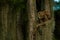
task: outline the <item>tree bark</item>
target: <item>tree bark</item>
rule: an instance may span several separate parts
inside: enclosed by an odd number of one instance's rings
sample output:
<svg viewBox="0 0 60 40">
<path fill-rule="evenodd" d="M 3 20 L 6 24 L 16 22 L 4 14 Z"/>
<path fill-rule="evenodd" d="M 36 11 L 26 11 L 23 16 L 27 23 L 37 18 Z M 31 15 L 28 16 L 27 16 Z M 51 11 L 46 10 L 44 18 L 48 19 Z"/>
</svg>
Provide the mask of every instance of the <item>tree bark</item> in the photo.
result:
<svg viewBox="0 0 60 40">
<path fill-rule="evenodd" d="M 34 31 L 33 27 L 35 26 L 35 16 L 36 6 L 35 2 L 36 4 L 35 0 L 27 0 L 27 6 L 28 18 L 28 29 L 27 27 L 28 35 L 27 40 L 33 40 L 33 29 Z"/>
<path fill-rule="evenodd" d="M 17 27 L 19 19 L 20 14 L 19 16 L 20 12 L 20 6 L 19 8 L 17 7 L 15 8 L 14 4 L 11 8 L 11 6 L 8 5 L 10 4 L 2 4 L 1 8 L 0 9 L 1 10 L 0 15 L 0 20 L 1 18 L 0 23 L 1 24 L 0 27 L 1 25 L 0 30 L 0 40 L 22 40 L 23 38 L 22 37 L 22 33 L 20 29 L 19 31 L 20 25 L 18 26 Z M 19 36 L 20 39 L 18 39 Z M 20 34 L 19 32 L 20 30 Z M 19 33 L 19 34 L 18 35 L 18 33 Z"/>
<path fill-rule="evenodd" d="M 46 20 L 47 23 L 44 23 L 47 25 L 43 26 L 40 25 L 40 28 L 42 32 L 42 35 L 40 35 L 37 31 L 37 38 L 36 36 L 37 39 L 35 40 L 54 40 L 52 39 L 53 37 L 53 33 L 55 25 L 54 14 L 52 10 L 51 12 L 52 8 L 50 7 L 53 7 L 51 2 L 53 1 L 49 0 L 51 1 L 48 0 L 45 0 L 45 10 L 43 10 L 47 12 L 46 13 L 50 15 L 51 17 L 50 21 L 47 22 Z M 42 12 L 43 12 L 44 11 L 42 11 Z"/>
</svg>

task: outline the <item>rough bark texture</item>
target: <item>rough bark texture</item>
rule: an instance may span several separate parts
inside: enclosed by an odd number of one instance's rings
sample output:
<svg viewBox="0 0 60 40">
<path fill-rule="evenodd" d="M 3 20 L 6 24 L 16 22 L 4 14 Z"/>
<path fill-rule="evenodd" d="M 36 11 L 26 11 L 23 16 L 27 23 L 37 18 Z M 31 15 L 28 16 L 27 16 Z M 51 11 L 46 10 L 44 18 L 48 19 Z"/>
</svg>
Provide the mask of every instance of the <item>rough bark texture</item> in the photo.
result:
<svg viewBox="0 0 60 40">
<path fill-rule="evenodd" d="M 52 5 L 50 4 L 50 0 L 45 0 L 45 10 L 44 11 L 40 11 L 40 13 L 46 14 L 49 15 L 50 18 L 47 18 L 48 20 L 45 20 L 46 21 L 39 24 L 34 24 L 34 23 L 37 23 L 35 21 L 37 21 L 35 19 L 36 17 L 34 12 L 35 12 L 35 9 L 34 8 L 36 7 L 34 6 L 34 1 L 33 0 L 29 0 L 27 1 L 28 3 L 27 4 L 28 4 L 28 12 L 29 13 L 28 16 L 29 16 L 28 18 L 29 18 L 29 23 L 28 23 L 29 25 L 28 25 L 29 28 L 28 28 L 28 31 L 29 33 L 28 33 L 29 36 L 27 37 L 30 38 L 28 40 L 52 40 L 53 37 L 53 31 L 54 31 L 55 21 L 54 21 L 54 14 L 53 11 L 51 11 L 51 7 Z M 36 27 L 35 29 L 36 29 L 36 31 L 34 30 L 34 27 Z M 34 36 L 35 36 L 35 39 L 34 39 Z M 39 16 L 38 14 L 37 16 Z M 33 31 L 35 32 L 33 33 Z M 32 35 L 35 34 L 35 35 Z M 38 25 L 36 26 L 36 25 Z M 37 27 L 37 26 L 39 26 Z M 45 12 L 44 12 L 45 11 Z M 52 13 L 53 13 L 53 14 Z"/>
<path fill-rule="evenodd" d="M 28 17 L 28 27 L 27 32 L 28 30 L 28 35 L 27 40 L 33 40 L 33 29 L 35 22 L 35 10 L 36 6 L 35 8 L 36 4 L 35 6 L 35 0 L 27 0 L 27 5 Z"/>
<path fill-rule="evenodd" d="M 46 12 L 50 16 L 52 17 L 46 21 L 45 21 L 38 24 L 37 22 L 37 18 L 39 15 L 38 14 L 39 12 L 38 13 L 36 13 L 36 0 L 27 0 L 27 14 L 29 15 L 27 17 L 28 17 L 28 21 L 27 22 L 28 22 L 28 24 L 26 23 L 25 19 L 24 19 L 25 17 L 24 17 L 24 14 L 20 13 L 21 12 L 20 7 L 17 7 L 17 5 L 12 5 L 11 6 L 9 4 L 7 4 L 6 3 L 1 6 L 0 10 L 2 11 L 0 12 L 0 23 L 1 25 L 0 25 L 0 40 L 26 40 L 27 37 L 27 40 L 52 40 L 52 37 L 53 37 L 53 30 L 54 30 L 54 26 L 55 26 L 54 15 L 52 14 L 52 16 L 51 16 L 51 13 L 52 11 L 50 10 L 50 3 L 49 3 L 49 0 L 45 0 L 45 10 L 44 11 L 40 11 L 40 13 L 43 13 L 45 15 Z M 27 34 L 24 34 L 25 33 L 25 31 L 27 31 Z M 26 26 L 24 26 L 25 24 L 26 23 Z M 27 30 L 25 30 L 25 27 Z M 41 14 L 40 16 L 43 15 Z M 24 37 L 26 37 L 25 39 Z M 42 20 L 39 20 L 42 21 Z M 51 11 L 51 12 L 50 12 Z M 37 15 L 36 14 L 37 14 Z M 25 16 L 26 16 L 26 15 Z M 23 18 L 24 17 L 24 18 Z M 24 22 L 23 21 L 24 21 Z M 24 23 L 25 22 L 25 23 Z"/>
<path fill-rule="evenodd" d="M 42 32 L 39 32 L 43 35 L 40 35 L 37 31 L 37 39 L 35 40 L 52 40 L 53 36 L 54 26 L 55 26 L 54 15 L 53 14 L 55 13 L 52 14 L 53 11 L 50 10 L 51 6 L 50 4 L 51 4 L 49 0 L 45 0 L 45 9 L 46 13 L 52 18 L 50 20 L 48 19 L 45 24 L 45 26 L 40 25 L 40 28 Z M 46 14 L 43 12 L 42 10 L 43 14 Z M 44 23 L 44 22 L 43 21 L 43 23 Z M 40 24 L 41 24 L 41 23 L 40 22 Z"/>
</svg>

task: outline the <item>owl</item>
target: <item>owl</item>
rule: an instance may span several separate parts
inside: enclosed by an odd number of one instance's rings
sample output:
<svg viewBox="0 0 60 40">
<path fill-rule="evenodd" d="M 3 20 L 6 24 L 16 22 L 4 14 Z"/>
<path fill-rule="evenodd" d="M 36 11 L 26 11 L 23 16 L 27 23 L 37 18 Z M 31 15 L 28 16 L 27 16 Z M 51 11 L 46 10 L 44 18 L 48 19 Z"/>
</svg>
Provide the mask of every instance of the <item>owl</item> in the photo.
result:
<svg viewBox="0 0 60 40">
<path fill-rule="evenodd" d="M 50 13 L 47 11 L 42 11 L 38 12 L 38 21 L 39 23 L 44 22 L 50 19 L 51 17 L 50 18 Z"/>
</svg>

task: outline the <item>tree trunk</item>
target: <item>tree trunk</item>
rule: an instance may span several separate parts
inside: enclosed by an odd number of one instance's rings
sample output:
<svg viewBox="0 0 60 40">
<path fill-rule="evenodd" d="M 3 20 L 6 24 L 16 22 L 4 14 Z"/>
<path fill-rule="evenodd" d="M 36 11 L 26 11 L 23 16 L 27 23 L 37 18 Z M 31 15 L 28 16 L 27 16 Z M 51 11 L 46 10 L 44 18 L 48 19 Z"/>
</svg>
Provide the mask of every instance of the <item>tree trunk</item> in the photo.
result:
<svg viewBox="0 0 60 40">
<path fill-rule="evenodd" d="M 53 7 L 51 3 L 53 1 L 49 0 L 51 1 L 48 0 L 45 0 L 45 10 L 43 10 L 47 12 L 46 13 L 50 15 L 51 17 L 51 19 L 46 21 L 45 26 L 40 25 L 40 28 L 42 32 L 42 35 L 40 35 L 37 31 L 37 39 L 35 40 L 52 40 L 53 36 L 53 33 L 55 25 L 54 15 L 53 11 L 50 10 L 52 10 L 51 7 Z M 41 23 L 40 22 L 40 24 L 41 24 Z M 43 12 L 43 11 L 42 11 L 42 12 Z"/>
<path fill-rule="evenodd" d="M 22 33 L 21 30 L 18 29 L 20 28 L 20 25 L 18 25 L 19 17 L 20 15 L 19 15 L 20 14 L 20 7 L 19 8 L 13 5 L 13 6 L 9 6 L 9 4 L 2 4 L 2 5 L 0 9 L 2 11 L 0 12 L 0 18 L 1 20 L 0 20 L 0 25 L 1 27 L 0 27 L 0 40 L 22 40 L 23 38 L 22 38 Z M 20 31 L 20 34 L 19 31 Z M 5 5 L 3 6 L 3 5 Z M 16 8 L 15 7 L 16 7 Z M 18 26 L 17 26 L 18 25 Z M 19 38 L 18 37 L 19 37 Z"/>
<path fill-rule="evenodd" d="M 28 35 L 27 40 L 33 40 L 33 28 L 35 25 L 35 15 L 36 7 L 35 0 L 27 0 L 27 6 L 28 18 L 28 29 L 27 27 Z"/>
<path fill-rule="evenodd" d="M 21 23 L 22 25 L 21 18 L 21 9 L 18 9 L 17 12 L 17 28 L 16 26 L 17 30 L 17 40 L 23 40 L 23 35 L 22 28 Z"/>
<path fill-rule="evenodd" d="M 46 12 L 40 11 L 41 12 L 44 14 L 46 13 L 50 16 L 50 20 L 49 18 L 48 20 L 44 22 L 39 24 L 36 24 L 36 20 L 35 18 L 36 18 L 35 12 L 36 10 L 35 11 L 36 7 L 35 3 L 36 5 L 35 0 L 34 1 L 32 0 L 28 0 L 27 2 L 27 6 L 28 10 L 27 8 L 28 12 L 28 16 L 29 20 L 27 31 L 28 29 L 28 35 L 27 40 L 34 40 L 33 34 L 34 28 L 35 26 L 36 28 L 36 33 L 35 31 L 36 35 L 35 33 L 36 37 L 35 35 L 35 40 L 52 40 L 53 36 L 54 26 L 55 26 L 54 15 L 53 11 L 52 10 L 51 12 L 52 8 L 51 9 L 52 5 L 50 1 L 52 0 L 48 1 L 50 0 L 45 0 L 45 10 L 44 11 Z M 38 29 L 37 30 L 37 26 L 35 25 L 38 25 Z M 45 26 L 44 24 L 45 22 Z M 39 32 L 40 30 L 40 34 Z M 37 16 L 38 16 L 38 15 L 37 14 Z M 42 24 L 42 25 L 41 26 L 41 24 Z"/>
</svg>

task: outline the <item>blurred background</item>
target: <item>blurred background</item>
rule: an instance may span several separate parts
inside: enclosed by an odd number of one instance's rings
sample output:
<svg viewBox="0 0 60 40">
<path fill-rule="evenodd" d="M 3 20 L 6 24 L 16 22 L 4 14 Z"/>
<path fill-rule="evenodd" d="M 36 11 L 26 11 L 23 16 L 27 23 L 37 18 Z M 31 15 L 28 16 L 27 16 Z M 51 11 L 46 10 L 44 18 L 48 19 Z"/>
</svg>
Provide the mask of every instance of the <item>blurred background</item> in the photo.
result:
<svg viewBox="0 0 60 40">
<path fill-rule="evenodd" d="M 56 39 L 56 40 L 60 40 L 60 0 L 54 0 L 54 4 L 53 8 L 55 16 L 55 26 L 54 35 Z"/>
</svg>

